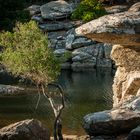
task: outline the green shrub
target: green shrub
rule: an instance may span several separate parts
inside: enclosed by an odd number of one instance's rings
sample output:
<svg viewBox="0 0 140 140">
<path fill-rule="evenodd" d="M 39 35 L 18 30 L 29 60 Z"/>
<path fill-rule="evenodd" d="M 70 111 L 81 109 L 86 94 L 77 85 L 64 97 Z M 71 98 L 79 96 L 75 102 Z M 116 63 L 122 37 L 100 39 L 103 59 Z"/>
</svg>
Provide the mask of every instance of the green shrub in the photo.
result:
<svg viewBox="0 0 140 140">
<path fill-rule="evenodd" d="M 46 36 L 39 29 L 36 23 L 32 21 L 28 22 L 30 23 L 17 23 L 13 33 L 9 32 L 5 32 L 0 34 L 0 44 L 1 46 L 5 46 L 4 50 L 0 57 L 2 62 L 1 63 L 5 65 L 7 69 L 16 75 L 20 75 L 26 78 L 30 78 L 34 83 L 39 84 L 47 84 L 53 81 L 58 76 L 60 68 L 58 62 L 50 48 L 48 48 L 48 40 Z"/>
<path fill-rule="evenodd" d="M 101 3 L 97 0 L 82 0 L 80 4 L 79 4 L 77 8 L 72 14 L 71 18 L 74 19 L 82 19 L 84 21 L 89 21 L 93 19 L 97 18 L 106 14 L 105 9 L 103 8 Z"/>
</svg>

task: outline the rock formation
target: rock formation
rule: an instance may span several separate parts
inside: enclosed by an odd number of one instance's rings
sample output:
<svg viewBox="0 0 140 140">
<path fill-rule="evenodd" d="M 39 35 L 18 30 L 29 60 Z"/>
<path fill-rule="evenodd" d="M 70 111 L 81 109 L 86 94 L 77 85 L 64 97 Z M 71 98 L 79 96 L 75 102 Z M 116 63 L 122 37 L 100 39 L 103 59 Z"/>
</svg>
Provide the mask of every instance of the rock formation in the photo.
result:
<svg viewBox="0 0 140 140">
<path fill-rule="evenodd" d="M 52 1 L 46 4 L 41 6 L 40 8 L 42 16 L 44 19 L 54 20 L 58 19 L 62 19 L 67 17 L 71 14 L 73 10 L 72 6 L 65 1 L 63 0 L 59 0 L 55 1 Z"/>
<path fill-rule="evenodd" d="M 79 35 L 84 35 L 88 37 L 98 41 L 111 43 L 114 44 L 121 44 L 119 45 L 114 45 L 112 50 L 112 54 L 111 55 L 114 61 L 115 61 L 118 68 L 116 73 L 113 86 L 114 98 L 114 106 L 116 106 L 123 102 L 127 99 L 131 99 L 129 97 L 135 96 L 139 94 L 140 84 L 140 33 L 139 29 L 140 25 L 140 11 L 138 11 L 138 7 L 140 7 L 140 3 L 137 3 L 131 7 L 130 8 L 127 12 L 125 12 L 114 14 L 104 16 L 98 19 L 92 21 L 81 26 L 77 28 L 76 29 L 76 33 Z"/>
<path fill-rule="evenodd" d="M 48 140 L 50 139 L 50 135 L 47 128 L 44 127 L 40 121 L 32 119 L 28 119 L 28 120 L 21 121 L 10 125 L 2 128 L 1 130 L 0 128 L 0 140 Z"/>
<path fill-rule="evenodd" d="M 79 27 L 75 30 L 78 35 L 83 35 L 97 41 L 110 43 L 115 44 L 120 44 L 118 45 L 114 45 L 112 49 L 111 56 L 116 63 L 117 69 L 114 80 L 113 89 L 113 94 L 114 94 L 113 98 L 114 104 L 113 103 L 114 108 L 112 110 L 94 113 L 88 115 L 84 117 L 84 127 L 88 134 L 96 136 L 103 135 L 119 135 L 117 134 L 128 132 L 136 127 L 140 124 L 140 66 L 140 4 L 139 2 L 130 7 L 129 11 L 104 16 L 98 19 L 94 20 Z M 134 136 L 138 128 L 131 132 L 129 138 Z"/>
<path fill-rule="evenodd" d="M 114 64 L 110 57 L 111 49 L 112 45 L 111 44 L 101 43 L 87 38 L 82 36 L 77 36 L 75 33 L 75 28 L 76 28 L 84 23 L 81 21 L 73 21 L 67 18 L 73 9 L 74 5 L 73 3 L 68 3 L 62 0 L 57 0 L 59 1 L 53 1 L 49 2 L 44 5 L 40 6 L 40 12 L 39 14 L 38 8 L 39 6 L 35 5 L 31 6 L 27 8 L 30 12 L 32 16 L 32 20 L 33 20 L 37 21 L 40 28 L 44 32 L 48 34 L 49 43 L 49 47 L 51 47 L 54 51 L 54 53 L 58 58 L 61 62 L 62 69 L 69 69 L 78 70 L 90 68 L 101 67 L 106 67 L 111 69 L 114 65 Z M 64 12 L 65 7 L 67 10 L 68 8 L 68 12 Z M 33 14 L 33 13 L 37 13 L 38 14 Z M 54 17 L 50 17 L 50 15 L 52 16 Z M 120 11 L 122 10 L 117 10 Z"/>
</svg>

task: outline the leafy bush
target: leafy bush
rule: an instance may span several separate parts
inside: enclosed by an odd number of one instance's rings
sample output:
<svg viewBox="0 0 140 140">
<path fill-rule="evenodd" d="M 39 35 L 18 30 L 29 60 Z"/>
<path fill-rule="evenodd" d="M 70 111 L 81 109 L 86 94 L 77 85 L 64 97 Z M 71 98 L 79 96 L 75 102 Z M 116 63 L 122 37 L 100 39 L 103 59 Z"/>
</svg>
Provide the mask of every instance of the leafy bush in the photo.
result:
<svg viewBox="0 0 140 140">
<path fill-rule="evenodd" d="M 72 14 L 71 18 L 74 19 L 82 19 L 84 21 L 89 21 L 93 19 L 97 18 L 106 14 L 105 9 L 103 8 L 101 3 L 97 0 L 82 0 L 80 4 L 79 4 L 77 8 Z"/>
<path fill-rule="evenodd" d="M 9 32 L 5 32 L 0 34 L 0 44 L 1 46 L 5 46 L 3 53 L 1 54 L 1 58 L 2 64 L 4 64 L 9 71 L 16 75 L 20 75 L 27 78 L 30 78 L 34 83 L 39 84 L 47 84 L 53 81 L 58 76 L 60 68 L 58 62 L 53 53 L 48 46 L 48 41 L 46 36 L 39 30 L 37 25 L 35 22 L 31 21 L 28 23 L 17 23 L 13 33 Z"/>
</svg>

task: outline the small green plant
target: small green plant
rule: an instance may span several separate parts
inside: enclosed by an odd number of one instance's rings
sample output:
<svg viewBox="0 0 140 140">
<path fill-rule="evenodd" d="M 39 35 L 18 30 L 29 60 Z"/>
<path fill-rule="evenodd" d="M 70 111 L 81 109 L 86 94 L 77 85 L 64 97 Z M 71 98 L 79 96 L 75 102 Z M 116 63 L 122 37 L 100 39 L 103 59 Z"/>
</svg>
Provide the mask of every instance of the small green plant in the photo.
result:
<svg viewBox="0 0 140 140">
<path fill-rule="evenodd" d="M 76 10 L 72 13 L 71 18 L 74 19 L 82 19 L 84 21 L 89 21 L 93 19 L 97 18 L 106 14 L 106 12 L 104 8 L 103 8 L 101 3 L 97 0 L 82 0 L 80 4 L 78 6 Z"/>
<path fill-rule="evenodd" d="M 59 62 L 63 63 L 70 60 L 72 57 L 72 53 L 69 51 L 66 52 L 61 56 L 57 59 L 59 59 Z"/>
</svg>

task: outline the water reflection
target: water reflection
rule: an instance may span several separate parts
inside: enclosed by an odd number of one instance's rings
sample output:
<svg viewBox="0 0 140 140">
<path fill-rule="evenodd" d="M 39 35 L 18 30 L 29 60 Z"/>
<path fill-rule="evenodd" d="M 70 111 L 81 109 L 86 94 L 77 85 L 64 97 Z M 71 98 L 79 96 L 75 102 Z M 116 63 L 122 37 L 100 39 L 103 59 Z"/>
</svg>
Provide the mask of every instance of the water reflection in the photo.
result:
<svg viewBox="0 0 140 140">
<path fill-rule="evenodd" d="M 62 71 L 58 81 L 63 87 L 65 92 L 66 98 L 66 107 L 62 115 L 63 123 L 63 131 L 64 133 L 73 134 L 83 134 L 84 132 L 81 126 L 83 116 L 89 113 L 111 108 L 112 102 L 111 104 L 112 90 L 112 86 L 113 76 L 112 72 L 108 69 L 100 69 L 96 70 L 78 72 L 66 71 Z M 37 94 L 29 94 L 27 93 L 23 95 L 5 96 L 0 96 L 0 127 L 16 121 L 28 118 L 35 118 L 39 119 L 44 123 L 51 129 L 53 129 L 51 127 L 53 123 L 53 114 L 51 109 L 48 103 L 44 98 L 45 97 L 41 96 L 41 101 L 37 110 L 35 110 L 35 106 L 38 96 Z"/>
</svg>

